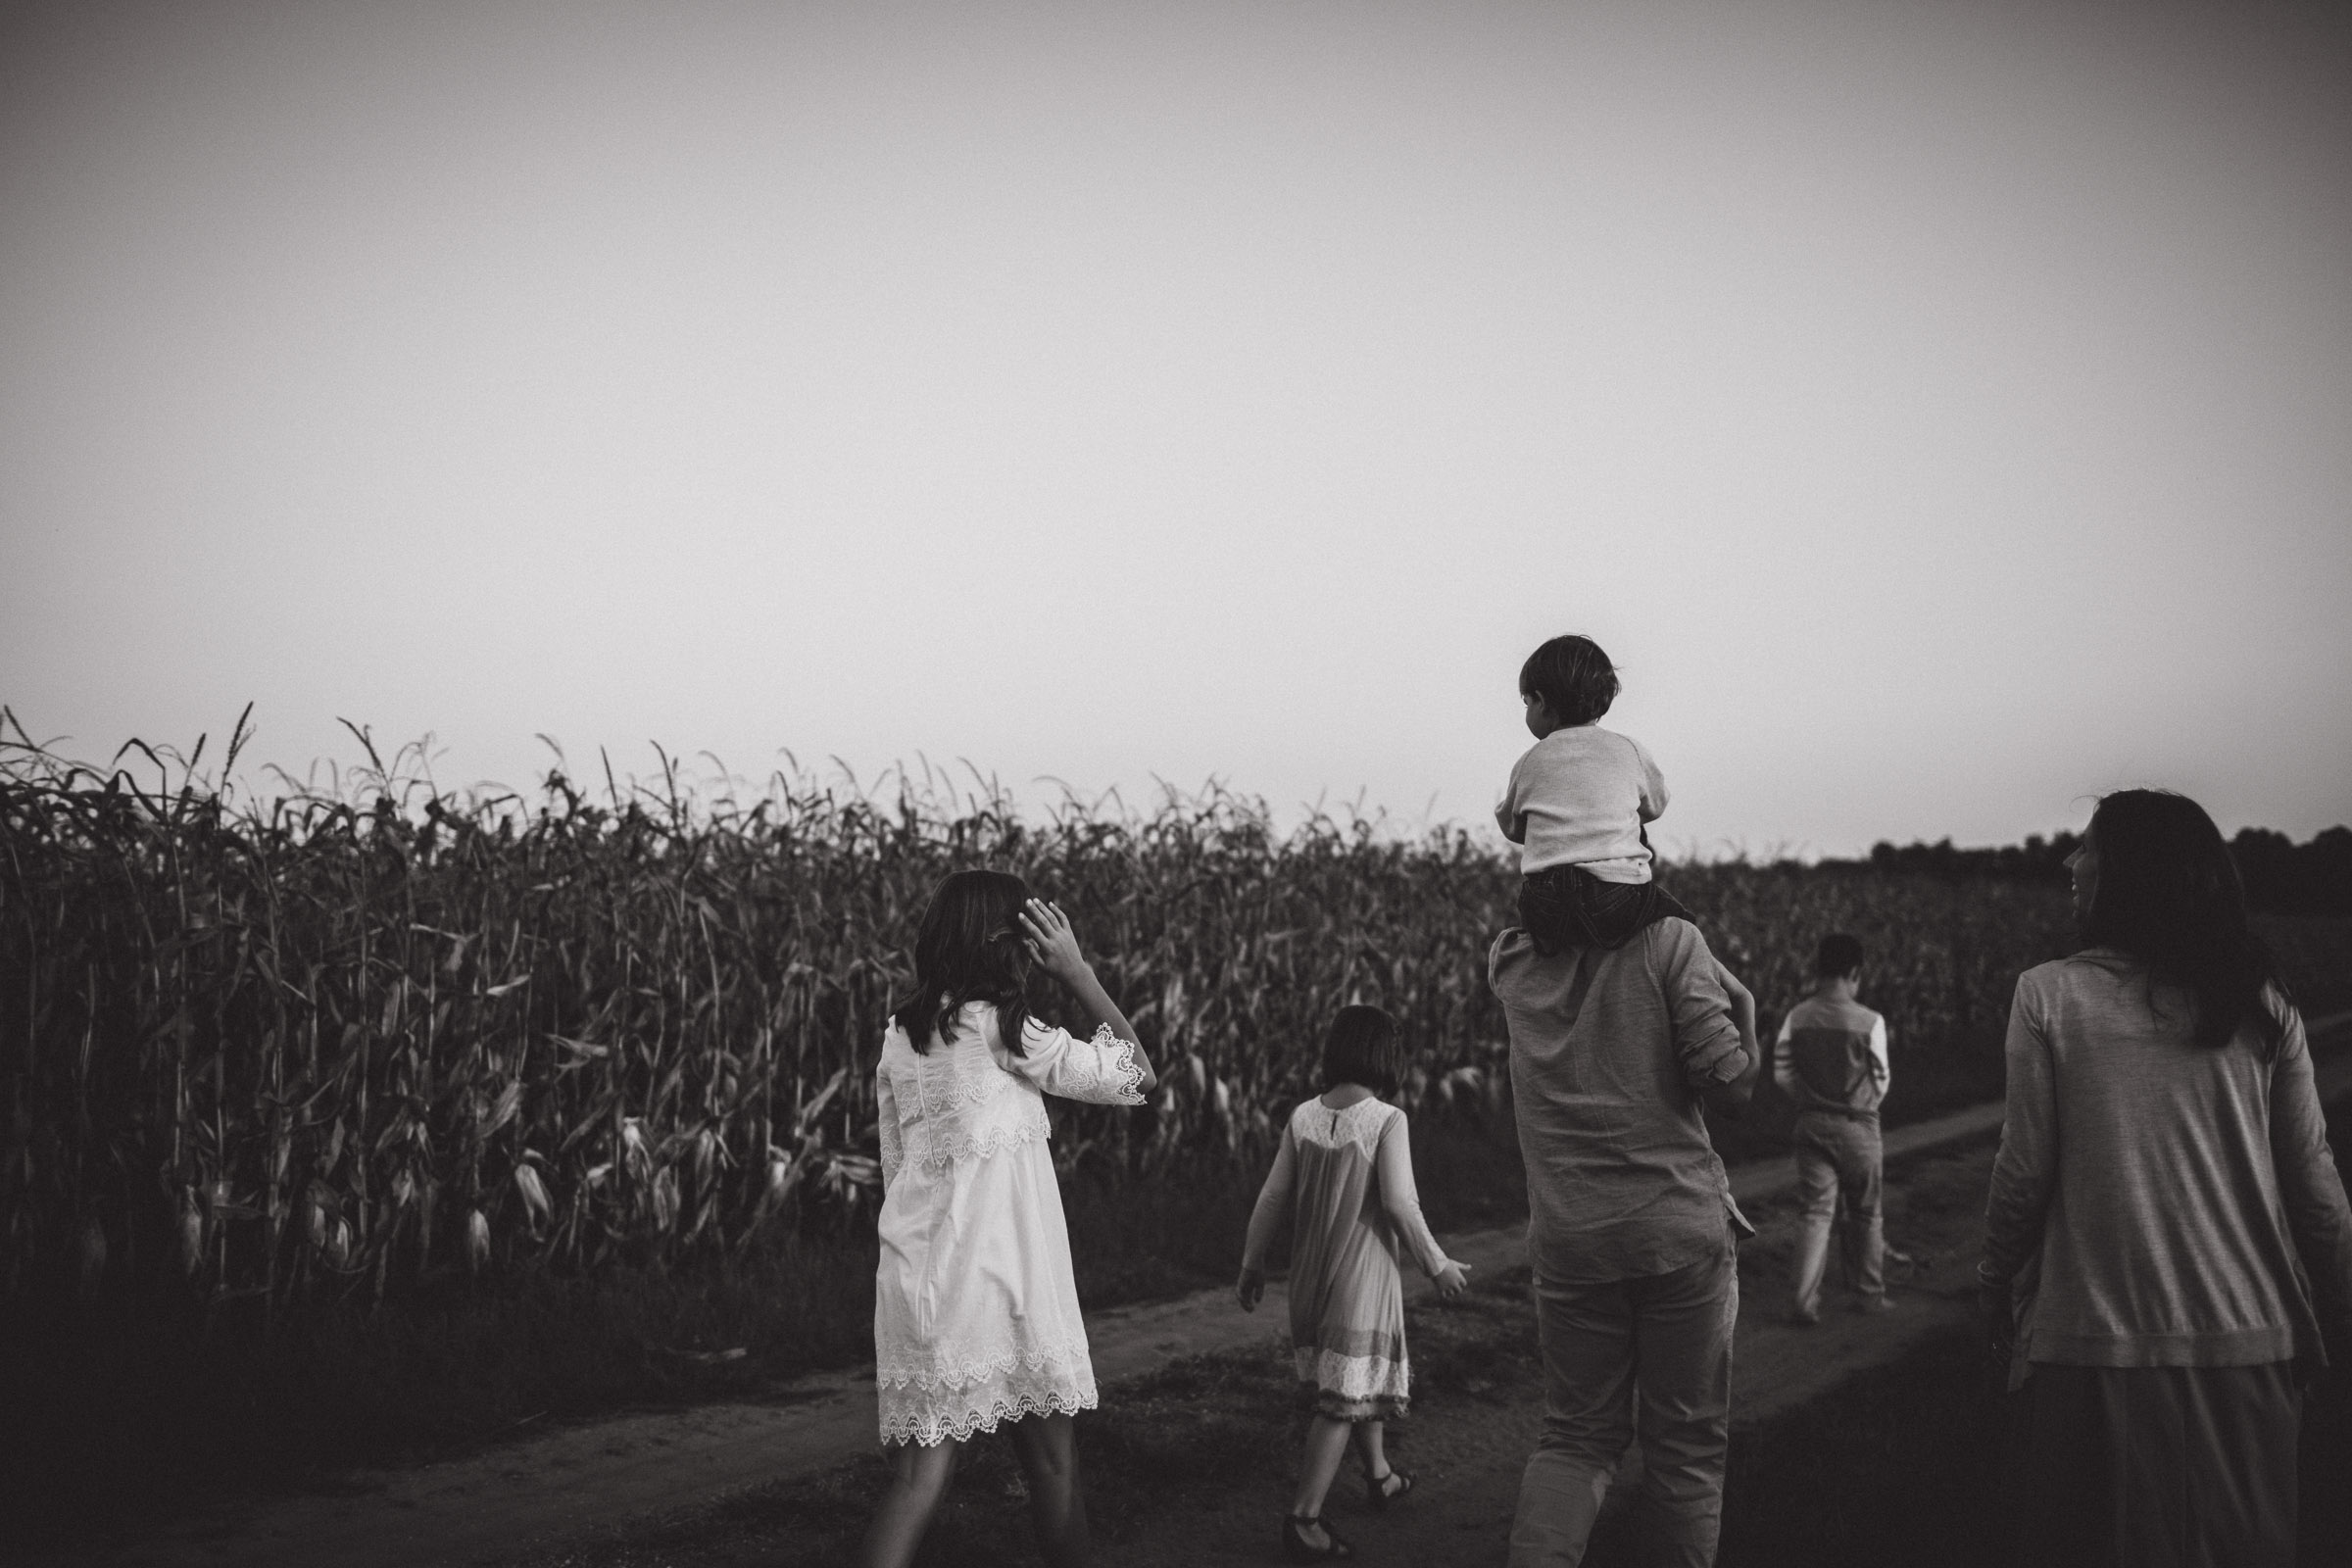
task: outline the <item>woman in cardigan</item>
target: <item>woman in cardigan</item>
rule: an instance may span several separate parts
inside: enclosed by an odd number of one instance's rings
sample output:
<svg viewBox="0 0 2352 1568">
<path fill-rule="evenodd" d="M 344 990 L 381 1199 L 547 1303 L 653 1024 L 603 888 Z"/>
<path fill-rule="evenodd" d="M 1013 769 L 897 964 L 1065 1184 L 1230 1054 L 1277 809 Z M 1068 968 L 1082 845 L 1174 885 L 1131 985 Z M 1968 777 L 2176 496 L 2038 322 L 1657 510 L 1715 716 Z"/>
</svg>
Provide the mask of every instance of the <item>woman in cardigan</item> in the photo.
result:
<svg viewBox="0 0 2352 1568">
<path fill-rule="evenodd" d="M 2134 789 L 2103 798 L 2070 865 L 2085 950 L 2021 976 L 2007 1032 L 2007 1113 L 1988 1204 L 1986 1256 L 1979 1269 L 1988 1326 L 2010 1352 L 2011 1388 L 2026 1388 L 2020 1558 L 2049 1564 L 2292 1564 L 2296 1546 L 2296 1476 L 2301 1389 L 2333 1351 L 2352 1348 L 2352 1213 L 2328 1145 L 2303 1025 L 2249 927 L 2239 878 L 2212 819 L 2185 797 Z"/>
</svg>

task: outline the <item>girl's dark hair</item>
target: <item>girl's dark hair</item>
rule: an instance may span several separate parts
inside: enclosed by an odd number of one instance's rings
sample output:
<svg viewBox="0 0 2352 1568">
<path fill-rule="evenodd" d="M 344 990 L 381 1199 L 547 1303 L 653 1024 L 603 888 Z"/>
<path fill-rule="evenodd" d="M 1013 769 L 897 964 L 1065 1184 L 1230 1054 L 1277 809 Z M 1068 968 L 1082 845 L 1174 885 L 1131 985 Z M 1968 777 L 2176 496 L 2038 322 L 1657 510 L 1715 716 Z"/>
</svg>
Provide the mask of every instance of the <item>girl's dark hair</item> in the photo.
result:
<svg viewBox="0 0 2352 1568">
<path fill-rule="evenodd" d="M 1030 1010 L 1026 988 L 1033 962 L 1016 918 L 1031 895 L 1021 877 L 1002 871 L 966 870 L 949 874 L 934 892 L 916 932 L 913 953 L 915 974 L 912 987 L 890 1016 L 905 1031 L 917 1054 L 926 1053 L 934 1037 L 943 1043 L 950 1041 L 959 1011 L 966 1003 L 980 1001 L 995 1004 L 1005 1047 L 1016 1055 L 1023 1053 L 1022 1035 Z"/>
<path fill-rule="evenodd" d="M 2112 793 L 2100 800 L 2084 836 L 2095 864 L 2091 897 L 2080 919 L 2085 942 L 2118 950 L 2147 963 L 2150 982 L 2181 986 L 2195 999 L 2194 1038 L 2201 1047 L 2220 1047 L 2251 1018 L 2267 1045 L 2278 1041 L 2284 1025 L 2265 1003 L 2264 988 L 2279 984 L 2272 956 L 2250 927 L 2240 875 L 2215 823 L 2196 802 L 2170 792 L 2141 789 Z"/>
<path fill-rule="evenodd" d="M 1595 643 L 1580 635 L 1563 635 L 1544 642 L 1526 660 L 1519 676 L 1520 691 L 1541 696 L 1564 726 L 1591 724 L 1606 713 L 1620 690 L 1615 668 Z"/>
<path fill-rule="evenodd" d="M 1382 1007 L 1366 1004 L 1350 1004 L 1340 1009 L 1329 1030 L 1321 1058 L 1322 1088 L 1327 1091 L 1347 1083 L 1358 1084 L 1384 1096 L 1396 1093 L 1406 1071 L 1406 1056 L 1393 1018 Z"/>
</svg>

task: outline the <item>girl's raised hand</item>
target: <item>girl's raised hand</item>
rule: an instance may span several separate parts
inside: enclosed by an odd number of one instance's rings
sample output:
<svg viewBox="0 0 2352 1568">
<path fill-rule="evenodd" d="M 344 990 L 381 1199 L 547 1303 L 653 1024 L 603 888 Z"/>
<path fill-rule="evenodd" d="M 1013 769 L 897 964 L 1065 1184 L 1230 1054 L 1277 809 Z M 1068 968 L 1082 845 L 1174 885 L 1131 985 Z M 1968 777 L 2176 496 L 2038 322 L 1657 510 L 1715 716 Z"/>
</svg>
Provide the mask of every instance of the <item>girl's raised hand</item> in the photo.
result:
<svg viewBox="0 0 2352 1568">
<path fill-rule="evenodd" d="M 1036 899 L 1029 900 L 1018 916 L 1023 936 L 1033 959 L 1054 978 L 1073 985 L 1078 977 L 1090 971 L 1067 918 L 1057 906 Z"/>
<path fill-rule="evenodd" d="M 1158 1082 L 1155 1073 L 1131 1023 L 1104 989 L 1081 952 L 1066 915 L 1054 905 L 1031 898 L 1018 914 L 1020 934 L 1034 961 L 1050 975 L 1069 988 L 1090 1025 L 1106 1029 L 1133 1049 L 1133 1061 L 1142 1074 L 1137 1090 L 1148 1095 Z"/>
</svg>

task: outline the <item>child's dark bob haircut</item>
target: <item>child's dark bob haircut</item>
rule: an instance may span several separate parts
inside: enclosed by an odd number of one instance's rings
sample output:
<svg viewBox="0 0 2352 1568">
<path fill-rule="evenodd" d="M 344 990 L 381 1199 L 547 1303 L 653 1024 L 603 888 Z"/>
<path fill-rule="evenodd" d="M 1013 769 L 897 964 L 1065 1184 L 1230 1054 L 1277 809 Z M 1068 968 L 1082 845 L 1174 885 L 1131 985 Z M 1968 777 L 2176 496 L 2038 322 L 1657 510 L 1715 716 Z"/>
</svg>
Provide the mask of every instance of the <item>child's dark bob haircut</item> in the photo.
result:
<svg viewBox="0 0 2352 1568">
<path fill-rule="evenodd" d="M 1863 966 L 1864 951 L 1861 942 L 1850 933 L 1837 932 L 1824 936 L 1818 946 L 1814 965 L 1815 977 L 1823 979 L 1838 979 L 1858 973 Z"/>
<path fill-rule="evenodd" d="M 1544 642 L 1526 661 L 1519 675 L 1520 692 L 1541 697 L 1562 724 L 1571 727 L 1592 723 L 1606 713 L 1621 689 L 1615 669 L 1605 653 L 1591 639 L 1578 635 L 1563 635 Z"/>
<path fill-rule="evenodd" d="M 1366 1004 L 1353 1004 L 1343 1007 L 1332 1021 L 1321 1059 L 1322 1086 L 1325 1091 L 1349 1083 L 1360 1085 L 1382 1096 L 1394 1095 L 1402 1082 L 1406 1067 L 1406 1056 L 1393 1018 L 1382 1007 Z"/>
</svg>

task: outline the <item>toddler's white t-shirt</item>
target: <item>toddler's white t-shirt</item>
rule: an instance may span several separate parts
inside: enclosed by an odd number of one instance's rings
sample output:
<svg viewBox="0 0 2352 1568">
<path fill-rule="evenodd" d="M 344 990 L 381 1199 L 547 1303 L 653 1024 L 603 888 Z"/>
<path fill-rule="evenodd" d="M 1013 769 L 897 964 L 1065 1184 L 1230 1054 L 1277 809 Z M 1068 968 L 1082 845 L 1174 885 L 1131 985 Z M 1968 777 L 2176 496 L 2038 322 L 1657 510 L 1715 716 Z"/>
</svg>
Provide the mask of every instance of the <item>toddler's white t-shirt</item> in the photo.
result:
<svg viewBox="0 0 2352 1568">
<path fill-rule="evenodd" d="M 1661 815 L 1668 802 L 1667 788 L 1655 761 L 1638 741 L 1589 724 L 1557 729 L 1535 744 L 1514 766 L 1495 817 L 1505 837 L 1522 846 L 1521 874 L 1571 863 L 1605 881 L 1636 884 L 1651 880 L 1651 854 L 1642 841 L 1641 825 Z"/>
</svg>

